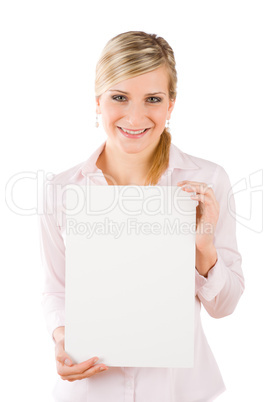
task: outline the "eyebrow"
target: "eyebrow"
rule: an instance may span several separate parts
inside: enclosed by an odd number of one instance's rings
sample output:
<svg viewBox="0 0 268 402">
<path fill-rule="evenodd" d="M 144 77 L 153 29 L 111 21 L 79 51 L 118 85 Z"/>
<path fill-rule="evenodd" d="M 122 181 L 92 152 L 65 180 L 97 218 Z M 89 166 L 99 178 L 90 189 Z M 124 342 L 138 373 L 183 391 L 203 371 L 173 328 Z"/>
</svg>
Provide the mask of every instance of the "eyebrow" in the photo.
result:
<svg viewBox="0 0 268 402">
<path fill-rule="evenodd" d="M 160 92 L 149 93 L 145 94 L 145 96 L 149 96 L 158 94 L 162 94 L 166 95 L 166 93 L 159 91 Z M 121 90 L 113 89 L 111 90 L 108 91 L 110 92 L 114 91 L 116 92 L 120 92 L 127 95 L 130 93 Z"/>
</svg>

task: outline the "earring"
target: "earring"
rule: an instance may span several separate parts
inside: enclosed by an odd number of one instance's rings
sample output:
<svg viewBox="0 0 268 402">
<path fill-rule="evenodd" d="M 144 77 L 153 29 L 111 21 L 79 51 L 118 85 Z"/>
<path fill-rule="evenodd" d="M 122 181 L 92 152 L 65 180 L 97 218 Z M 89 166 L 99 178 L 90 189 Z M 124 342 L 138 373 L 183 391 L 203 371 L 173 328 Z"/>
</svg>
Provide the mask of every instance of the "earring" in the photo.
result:
<svg viewBox="0 0 268 402">
<path fill-rule="evenodd" d="M 167 126 L 166 127 L 167 131 L 170 131 L 170 127 L 169 124 L 170 122 L 171 121 L 167 120 Z"/>
<path fill-rule="evenodd" d="M 95 127 L 98 128 L 99 126 L 98 118 L 98 114 L 96 112 L 96 118 Z"/>
</svg>

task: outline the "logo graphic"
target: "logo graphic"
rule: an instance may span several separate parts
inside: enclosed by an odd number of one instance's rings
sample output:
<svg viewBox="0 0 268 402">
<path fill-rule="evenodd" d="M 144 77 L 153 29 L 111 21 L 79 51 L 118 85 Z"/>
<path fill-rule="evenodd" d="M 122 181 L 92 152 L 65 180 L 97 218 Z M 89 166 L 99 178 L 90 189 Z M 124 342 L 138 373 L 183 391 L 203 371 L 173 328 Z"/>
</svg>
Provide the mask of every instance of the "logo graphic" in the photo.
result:
<svg viewBox="0 0 268 402">
<path fill-rule="evenodd" d="M 261 233 L 263 230 L 263 170 L 261 169 L 257 171 L 250 174 L 248 178 L 243 178 L 233 185 L 228 194 L 228 206 L 230 214 L 235 218 L 238 223 L 251 230 L 257 233 Z M 232 204 L 231 199 L 232 195 L 236 195 L 237 202 L 242 199 L 240 206 L 240 215 L 232 209 Z"/>
</svg>

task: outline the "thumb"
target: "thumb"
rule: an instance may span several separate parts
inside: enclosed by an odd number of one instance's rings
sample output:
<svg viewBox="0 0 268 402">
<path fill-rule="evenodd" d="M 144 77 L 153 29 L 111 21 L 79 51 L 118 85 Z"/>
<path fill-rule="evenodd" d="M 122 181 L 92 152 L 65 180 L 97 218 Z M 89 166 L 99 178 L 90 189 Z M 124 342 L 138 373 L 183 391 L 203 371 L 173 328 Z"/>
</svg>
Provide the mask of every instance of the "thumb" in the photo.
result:
<svg viewBox="0 0 268 402">
<path fill-rule="evenodd" d="M 66 366 L 70 366 L 73 364 L 71 359 L 69 355 L 66 352 L 64 348 L 64 343 L 65 342 L 61 341 L 57 343 L 56 346 L 55 350 L 56 360 L 63 364 L 68 365 Z"/>
</svg>

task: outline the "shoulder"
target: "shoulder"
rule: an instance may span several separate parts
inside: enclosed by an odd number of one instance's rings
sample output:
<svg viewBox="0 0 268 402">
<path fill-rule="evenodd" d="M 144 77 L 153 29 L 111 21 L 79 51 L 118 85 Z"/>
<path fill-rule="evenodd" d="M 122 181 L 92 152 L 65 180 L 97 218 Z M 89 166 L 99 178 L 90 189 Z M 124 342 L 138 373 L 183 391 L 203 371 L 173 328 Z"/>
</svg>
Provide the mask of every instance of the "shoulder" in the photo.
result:
<svg viewBox="0 0 268 402">
<path fill-rule="evenodd" d="M 59 173 L 52 175 L 51 179 L 51 184 L 60 185 L 64 186 L 70 184 L 82 184 L 85 180 L 87 173 L 91 173 L 97 171 L 98 169 L 96 166 L 96 161 L 98 157 L 104 148 L 106 141 L 104 141 L 94 150 L 88 158 L 81 162 Z"/>
<path fill-rule="evenodd" d="M 187 170 L 191 170 L 194 174 L 194 170 L 198 176 L 205 175 L 208 179 L 219 176 L 226 176 L 227 173 L 223 166 L 213 161 L 203 158 L 184 152 L 180 149 L 174 144 L 172 142 L 172 156 L 176 158 L 175 166 L 176 165 L 181 168 Z"/>
<path fill-rule="evenodd" d="M 84 163 L 85 162 L 81 162 L 81 163 L 75 165 L 71 167 L 56 174 L 51 175 L 48 179 L 52 186 L 53 185 L 61 185 L 63 186 L 68 184 L 72 184 L 79 183 L 82 177 L 81 170 Z"/>
<path fill-rule="evenodd" d="M 201 171 L 204 171 L 209 172 L 210 175 L 216 179 L 227 177 L 228 177 L 228 175 L 224 167 L 221 165 L 213 161 L 202 158 L 195 156 L 187 154 L 188 157 L 199 167 Z"/>
<path fill-rule="evenodd" d="M 229 175 L 223 166 L 215 162 L 201 158 L 189 155 L 196 164 L 200 167 L 200 171 L 199 175 L 200 179 L 199 181 L 211 185 L 214 191 L 216 197 L 218 201 L 223 202 L 223 200 L 226 202 L 232 190 L 232 186 L 230 180 Z"/>
<path fill-rule="evenodd" d="M 174 149 L 173 155 L 175 155 L 175 163 L 178 167 L 177 173 L 178 181 L 183 180 L 195 181 L 204 183 L 212 185 L 216 196 L 219 198 L 221 198 L 227 194 L 231 189 L 231 185 L 228 173 L 223 166 L 213 161 L 190 154 L 182 151 L 175 146 Z"/>
<path fill-rule="evenodd" d="M 46 179 L 44 183 L 44 201 L 46 204 L 46 209 L 55 213 L 59 215 L 59 212 L 64 205 L 65 208 L 66 192 L 66 186 L 71 185 L 78 185 L 82 184 L 83 176 L 81 173 L 81 169 L 84 163 L 84 161 L 71 167 L 56 174 L 50 174 Z"/>
<path fill-rule="evenodd" d="M 188 158 L 192 161 L 201 169 L 205 169 L 213 171 L 216 170 L 219 165 L 213 161 L 202 158 L 192 155 L 185 153 L 184 153 L 187 157 Z"/>
</svg>

